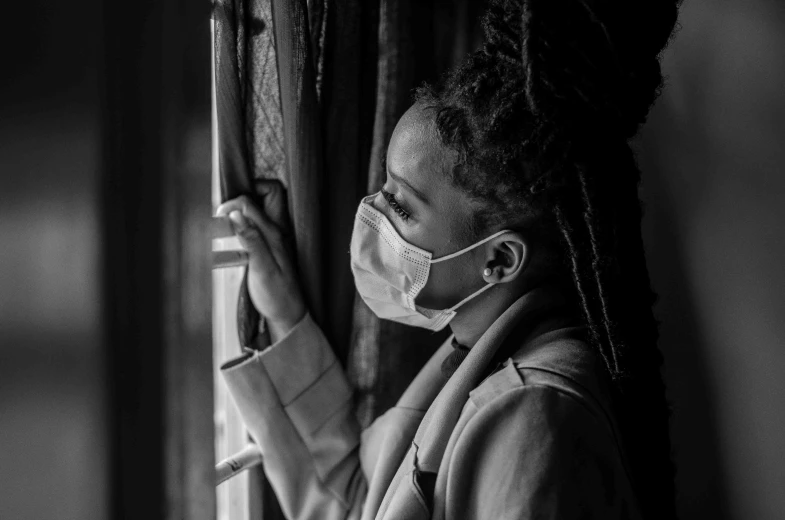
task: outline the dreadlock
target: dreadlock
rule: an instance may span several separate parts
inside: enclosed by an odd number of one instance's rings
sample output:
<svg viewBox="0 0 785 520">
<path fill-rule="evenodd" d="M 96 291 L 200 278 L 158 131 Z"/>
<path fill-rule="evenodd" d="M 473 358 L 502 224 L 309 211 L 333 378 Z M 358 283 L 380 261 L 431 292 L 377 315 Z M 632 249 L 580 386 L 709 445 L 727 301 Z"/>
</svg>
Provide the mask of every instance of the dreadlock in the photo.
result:
<svg viewBox="0 0 785 520">
<path fill-rule="evenodd" d="M 636 494 L 645 518 L 675 519 L 674 475 L 668 429 L 669 411 L 661 373 L 662 357 L 657 347 L 658 327 L 652 309 L 656 296 L 651 289 L 640 229 L 642 212 L 638 192 L 640 173 L 629 141 L 642 125 L 663 84 L 659 58 L 675 27 L 680 0 L 490 0 L 483 22 L 485 44 L 448 75 L 440 86 L 419 88 L 417 100 L 434 110 L 437 129 L 444 144 L 458 152 L 459 160 L 452 174 L 453 182 L 481 204 L 474 223 L 479 231 L 514 223 L 560 242 L 561 265 L 570 273 L 592 347 L 600 354 L 612 382 L 612 399 Z"/>
</svg>

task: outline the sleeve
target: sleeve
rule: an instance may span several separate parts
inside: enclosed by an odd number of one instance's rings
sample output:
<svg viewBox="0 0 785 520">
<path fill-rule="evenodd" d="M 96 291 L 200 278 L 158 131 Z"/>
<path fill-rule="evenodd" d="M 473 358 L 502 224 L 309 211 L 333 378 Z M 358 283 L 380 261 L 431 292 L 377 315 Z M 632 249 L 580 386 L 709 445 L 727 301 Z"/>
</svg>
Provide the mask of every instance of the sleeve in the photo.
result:
<svg viewBox="0 0 785 520">
<path fill-rule="evenodd" d="M 510 520 L 514 519 L 563 520 L 581 519 L 638 518 L 631 491 L 618 450 L 607 426 L 576 398 L 549 387 L 532 385 L 507 391 L 483 406 L 466 424 L 459 436 L 452 454 L 446 494 L 446 518 Z"/>
<path fill-rule="evenodd" d="M 367 489 L 359 458 L 360 429 L 353 412 L 352 391 L 341 366 L 317 325 L 307 314 L 285 337 L 265 350 L 229 361 L 221 369 L 225 382 L 251 435 L 261 449 L 264 469 L 287 518 L 301 520 L 318 518 L 326 520 L 359 518 Z"/>
</svg>

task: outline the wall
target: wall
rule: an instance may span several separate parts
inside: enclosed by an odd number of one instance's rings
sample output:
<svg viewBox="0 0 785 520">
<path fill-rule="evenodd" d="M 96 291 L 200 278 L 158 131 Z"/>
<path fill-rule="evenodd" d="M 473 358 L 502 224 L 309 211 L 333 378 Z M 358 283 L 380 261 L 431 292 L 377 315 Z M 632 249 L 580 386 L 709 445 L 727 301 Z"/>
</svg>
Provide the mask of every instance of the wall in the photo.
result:
<svg viewBox="0 0 785 520">
<path fill-rule="evenodd" d="M 101 142 L 97 66 L 100 58 L 99 3 L 93 0 L 72 3 L 29 0 L 6 3 L 3 7 L 4 28 L 0 32 L 3 66 L 0 84 L 0 289 L 0 518 L 10 520 L 99 520 L 108 517 L 106 406 L 99 332 L 99 244 L 97 184 Z"/>
<path fill-rule="evenodd" d="M 745 519 L 780 519 L 785 517 L 785 325 L 785 203 L 785 177 L 782 173 L 785 155 L 785 3 L 774 0 L 721 1 L 717 0 L 688 0 L 683 4 L 680 33 L 665 55 L 666 90 L 652 114 L 640 142 L 647 212 L 644 225 L 651 272 L 661 298 L 657 310 L 662 323 L 661 344 L 666 356 L 666 372 L 674 408 L 673 433 L 679 474 L 680 508 L 684 518 Z"/>
</svg>

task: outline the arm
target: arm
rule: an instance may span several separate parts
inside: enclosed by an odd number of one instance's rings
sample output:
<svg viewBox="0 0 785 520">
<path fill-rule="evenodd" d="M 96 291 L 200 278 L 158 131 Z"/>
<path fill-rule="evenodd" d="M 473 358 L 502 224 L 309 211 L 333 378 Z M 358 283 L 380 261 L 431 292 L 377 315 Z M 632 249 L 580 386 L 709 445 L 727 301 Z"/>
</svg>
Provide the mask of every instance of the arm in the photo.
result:
<svg viewBox="0 0 785 520">
<path fill-rule="evenodd" d="M 452 455 L 447 487 L 446 518 L 485 519 L 589 519 L 638 518 L 632 493 L 617 450 L 605 424 L 576 398 L 546 386 L 531 385 L 517 388 L 504 393 L 482 407 L 467 423 L 456 443 Z"/>
<path fill-rule="evenodd" d="M 249 253 L 248 290 L 254 306 L 266 319 L 273 345 L 263 351 L 241 357 L 226 364 L 222 369 L 226 383 L 251 434 L 261 449 L 265 471 L 288 519 L 334 519 L 359 518 L 367 487 L 360 466 L 358 452 L 359 428 L 352 411 L 351 389 L 341 368 L 321 331 L 307 314 L 294 267 L 285 191 L 279 182 L 258 180 L 256 184 L 256 200 L 244 195 L 226 202 L 217 209 L 217 215 L 229 217 L 241 243 Z"/>
<path fill-rule="evenodd" d="M 334 519 L 359 518 L 367 487 L 358 456 L 360 429 L 353 412 L 352 392 L 341 367 L 320 330 L 307 314 L 278 342 L 262 352 L 249 354 L 229 362 L 222 367 L 222 373 L 231 394 L 252 436 L 262 451 L 264 469 L 287 517 L 293 519 Z"/>
</svg>

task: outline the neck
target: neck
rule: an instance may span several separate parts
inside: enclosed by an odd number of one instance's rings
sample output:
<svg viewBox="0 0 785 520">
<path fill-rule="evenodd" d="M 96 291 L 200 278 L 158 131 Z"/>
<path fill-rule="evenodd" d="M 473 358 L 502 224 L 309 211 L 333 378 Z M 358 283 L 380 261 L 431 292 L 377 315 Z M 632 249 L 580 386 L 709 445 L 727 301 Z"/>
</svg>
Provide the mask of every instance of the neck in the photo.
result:
<svg viewBox="0 0 785 520">
<path fill-rule="evenodd" d="M 456 316 L 450 321 L 450 326 L 457 342 L 462 345 L 471 348 L 488 329 L 515 301 L 534 290 L 537 287 L 530 287 L 523 290 L 504 287 L 505 283 L 495 286 L 481 294 L 458 309 Z"/>
</svg>

